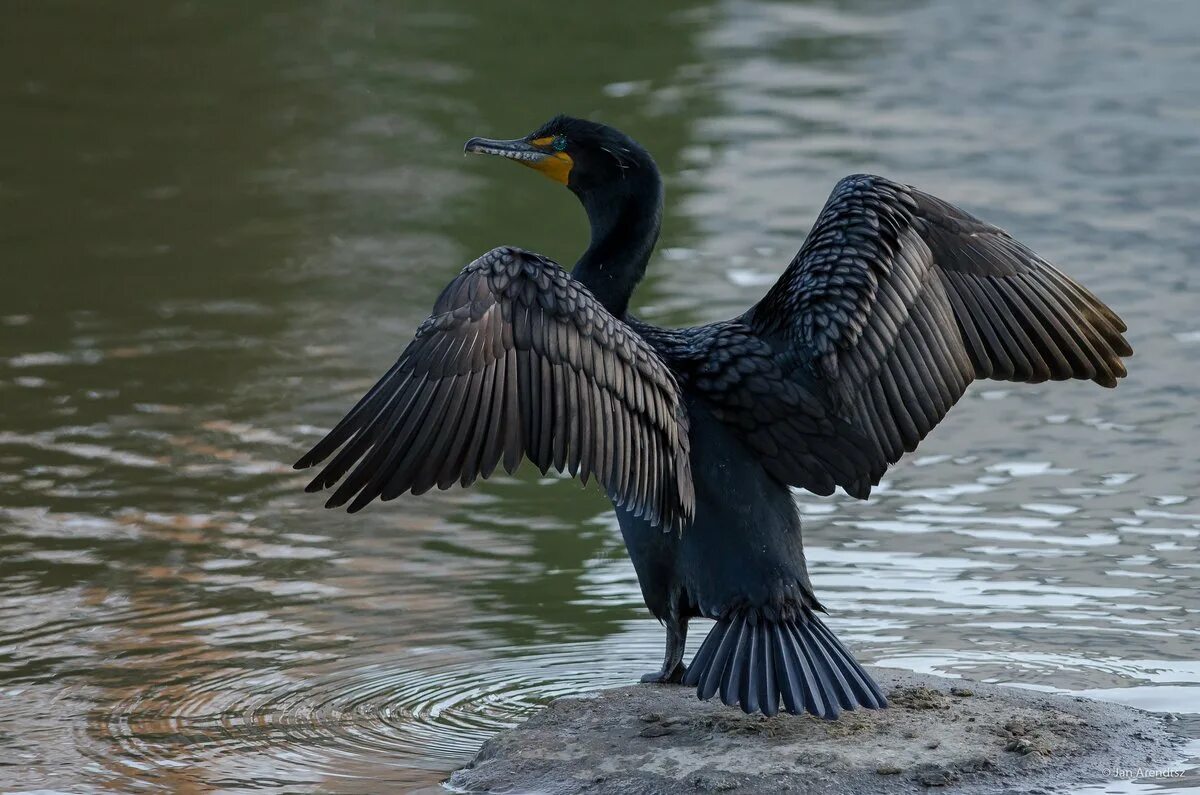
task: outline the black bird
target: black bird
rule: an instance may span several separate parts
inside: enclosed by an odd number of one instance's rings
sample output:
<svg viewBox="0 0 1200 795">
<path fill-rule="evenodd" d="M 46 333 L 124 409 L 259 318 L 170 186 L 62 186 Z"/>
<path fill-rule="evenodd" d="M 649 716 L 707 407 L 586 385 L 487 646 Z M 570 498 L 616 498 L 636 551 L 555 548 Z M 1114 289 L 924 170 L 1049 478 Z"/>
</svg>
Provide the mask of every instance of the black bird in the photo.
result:
<svg viewBox="0 0 1200 795">
<path fill-rule="evenodd" d="M 611 499 L 647 605 L 667 630 L 663 667 L 642 681 L 686 684 L 748 713 L 807 712 L 833 718 L 843 709 L 887 706 L 879 688 L 817 616 L 825 610 L 811 589 L 791 485 L 827 496 L 838 486 L 864 500 L 890 464 L 918 445 L 976 378 L 1028 382 L 1087 378 L 1109 388 L 1127 373 L 1121 359 L 1132 354 L 1122 320 L 1094 295 L 1006 233 L 918 189 L 869 174 L 839 181 L 800 250 L 765 297 L 737 318 L 694 328 L 661 329 L 628 314 L 628 303 L 657 242 L 664 199 L 660 173 L 648 152 L 620 131 L 598 123 L 559 115 L 523 138 L 506 141 L 472 138 L 464 150 L 512 159 L 563 184 L 580 199 L 590 222 L 592 240 L 570 273 L 543 256 L 512 247 L 497 248 L 471 263 L 448 285 L 396 364 L 296 466 L 301 469 L 334 457 L 307 487 L 311 492 L 340 484 L 326 505 L 357 511 L 377 497 L 384 500 L 488 477 L 500 463 L 511 473 L 526 456 L 539 468 L 597 480 Z M 688 620 L 698 616 L 716 622 L 688 668 L 682 662 Z"/>
</svg>

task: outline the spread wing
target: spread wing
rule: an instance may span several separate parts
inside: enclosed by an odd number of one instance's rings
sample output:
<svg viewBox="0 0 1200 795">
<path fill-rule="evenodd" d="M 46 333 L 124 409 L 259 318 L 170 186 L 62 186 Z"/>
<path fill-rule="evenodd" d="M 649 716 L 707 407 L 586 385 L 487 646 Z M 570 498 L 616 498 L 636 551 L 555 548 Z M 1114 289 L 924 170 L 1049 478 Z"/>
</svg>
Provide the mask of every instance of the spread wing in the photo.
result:
<svg viewBox="0 0 1200 795">
<path fill-rule="evenodd" d="M 553 261 L 515 248 L 498 248 L 468 265 L 446 288 L 396 364 L 321 441 L 295 465 L 299 469 L 321 462 L 342 448 L 307 487 L 312 492 L 342 481 L 326 505 L 357 511 L 378 496 L 384 500 L 488 477 L 501 462 L 510 474 L 526 456 L 544 473 L 551 468 L 579 477 L 585 484 L 593 476 L 616 503 L 664 527 L 681 528 L 690 522 L 694 508 L 686 413 L 675 377 L 651 347 Z"/>
<path fill-rule="evenodd" d="M 796 486 L 839 484 L 861 497 L 905 451 L 911 451 L 935 427 L 975 378 L 1037 383 L 1048 380 L 1089 379 L 1109 388 L 1127 373 L 1121 359 L 1132 354 L 1121 319 L 1093 294 L 1004 232 L 930 195 L 876 176 L 856 175 L 839 182 L 800 251 L 771 291 L 738 322 L 769 348 L 769 359 L 785 378 L 828 401 L 829 410 L 845 422 L 844 433 L 824 437 L 805 466 L 781 466 L 783 479 Z M 744 411 L 761 415 L 754 429 L 761 443 L 781 446 L 800 420 L 770 407 L 779 400 L 773 396 Z"/>
</svg>

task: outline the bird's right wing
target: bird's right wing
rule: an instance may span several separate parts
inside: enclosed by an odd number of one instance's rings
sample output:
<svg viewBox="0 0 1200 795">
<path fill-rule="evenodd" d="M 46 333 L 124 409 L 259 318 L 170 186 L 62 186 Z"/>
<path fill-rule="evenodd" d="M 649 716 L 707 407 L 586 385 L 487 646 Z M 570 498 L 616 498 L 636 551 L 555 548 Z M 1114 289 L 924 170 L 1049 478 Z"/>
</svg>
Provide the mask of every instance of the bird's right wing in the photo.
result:
<svg viewBox="0 0 1200 795">
<path fill-rule="evenodd" d="M 690 522 L 694 509 L 686 411 L 674 375 L 650 346 L 553 261 L 515 248 L 497 248 L 467 266 L 444 290 L 430 315 L 394 366 L 320 442 L 296 464 L 296 468 L 312 467 L 342 448 L 308 486 L 309 492 L 328 488 L 346 476 L 327 503 L 327 508 L 346 504 L 355 512 L 377 497 L 387 500 L 405 492 L 420 493 L 489 476 L 500 462 L 512 473 L 525 455 L 543 472 L 553 468 L 586 480 L 594 476 L 614 502 L 661 526 L 680 530 Z"/>
</svg>

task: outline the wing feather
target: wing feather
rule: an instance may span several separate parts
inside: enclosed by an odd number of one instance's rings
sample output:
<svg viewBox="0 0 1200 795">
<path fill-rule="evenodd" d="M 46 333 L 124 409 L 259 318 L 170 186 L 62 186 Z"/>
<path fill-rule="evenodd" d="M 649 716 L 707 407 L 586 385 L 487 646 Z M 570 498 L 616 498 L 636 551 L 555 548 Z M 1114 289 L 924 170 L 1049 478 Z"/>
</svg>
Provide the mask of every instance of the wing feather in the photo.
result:
<svg viewBox="0 0 1200 795">
<path fill-rule="evenodd" d="M 942 419 L 974 379 L 984 378 L 1028 382 L 1085 378 L 1110 387 L 1127 373 L 1121 358 L 1132 355 L 1120 317 L 1085 288 L 1001 230 L 916 189 L 873 176 L 859 174 L 839 182 L 799 253 L 765 297 L 740 319 L 711 327 L 709 351 L 733 350 L 731 339 L 753 334 L 755 344 L 739 343 L 738 356 L 715 356 L 723 369 L 744 373 L 752 367 L 774 380 L 774 394 L 755 395 L 731 376 L 696 379 L 697 387 L 718 404 L 719 417 L 746 431 L 747 441 L 766 458 L 766 466 L 787 482 L 821 493 L 829 487 L 825 474 L 856 496 L 864 496 L 892 462 L 915 447 Z M 815 398 L 801 407 L 781 398 L 783 382 L 799 385 Z"/>
<path fill-rule="evenodd" d="M 665 527 L 681 529 L 689 523 L 694 509 L 686 412 L 674 373 L 632 327 L 612 316 L 581 286 L 552 261 L 514 248 L 499 248 L 470 264 L 448 285 L 398 361 L 321 441 L 297 463 L 297 469 L 333 459 L 311 480 L 309 491 L 337 486 L 326 505 L 357 511 L 378 497 L 383 499 L 488 477 L 499 466 L 512 473 L 526 456 L 543 472 L 552 469 L 577 475 L 585 483 L 594 476 L 616 503 Z"/>
</svg>

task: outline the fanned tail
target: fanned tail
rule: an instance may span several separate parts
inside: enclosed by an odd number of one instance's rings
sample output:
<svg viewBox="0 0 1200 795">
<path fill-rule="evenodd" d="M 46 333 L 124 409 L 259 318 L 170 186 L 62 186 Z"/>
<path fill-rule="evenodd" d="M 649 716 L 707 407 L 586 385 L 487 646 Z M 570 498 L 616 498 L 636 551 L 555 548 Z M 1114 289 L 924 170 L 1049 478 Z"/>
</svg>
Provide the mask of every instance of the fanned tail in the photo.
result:
<svg viewBox="0 0 1200 795">
<path fill-rule="evenodd" d="M 781 705 L 785 711 L 796 714 L 806 711 L 823 718 L 834 719 L 844 710 L 859 708 L 882 709 L 888 705 L 878 686 L 814 613 L 807 609 L 797 616 L 772 620 L 752 609 L 733 612 L 715 623 L 687 670 L 684 684 L 696 687 L 699 699 L 706 700 L 719 692 L 721 701 L 730 706 L 738 706 L 746 713 L 777 714 Z"/>
</svg>

